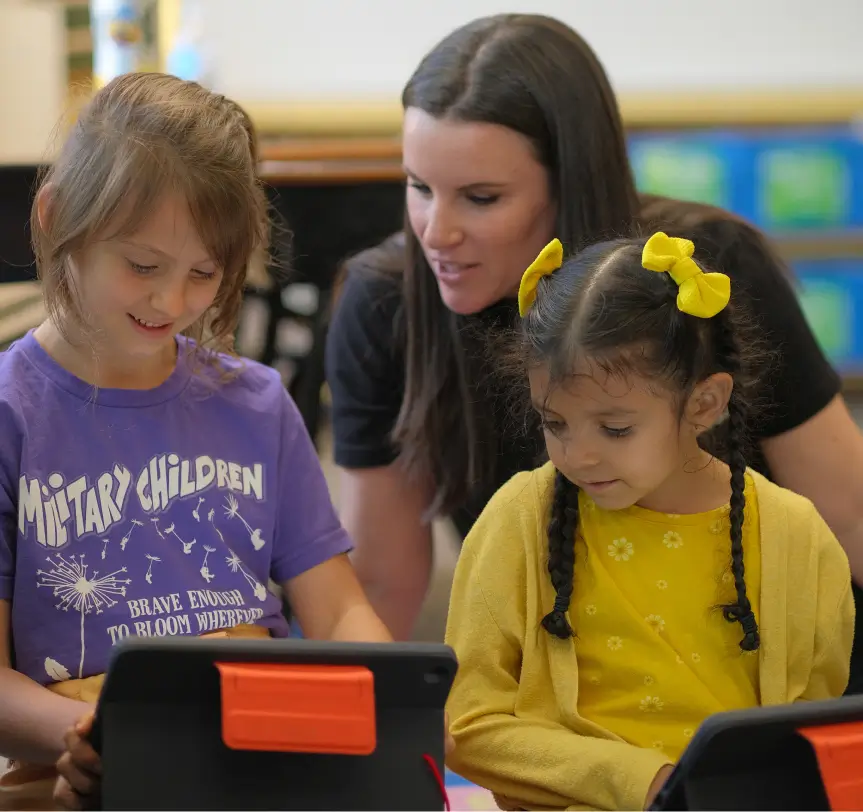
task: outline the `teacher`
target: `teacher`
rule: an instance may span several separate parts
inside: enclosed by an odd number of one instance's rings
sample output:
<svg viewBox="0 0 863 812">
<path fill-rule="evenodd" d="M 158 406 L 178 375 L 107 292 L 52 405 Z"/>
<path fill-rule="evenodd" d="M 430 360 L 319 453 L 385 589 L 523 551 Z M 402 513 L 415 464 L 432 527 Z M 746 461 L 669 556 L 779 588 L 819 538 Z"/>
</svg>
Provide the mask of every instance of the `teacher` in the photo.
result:
<svg viewBox="0 0 863 812">
<path fill-rule="evenodd" d="M 569 251 L 622 234 L 660 230 L 695 241 L 697 260 L 732 277 L 734 296 L 748 300 L 773 356 L 761 380 L 762 415 L 750 427 L 754 445 L 749 464 L 780 484 L 811 498 L 843 544 L 858 582 L 863 579 L 863 439 L 842 398 L 839 377 L 822 354 L 799 308 L 789 273 L 761 233 L 731 214 L 701 205 L 637 195 L 616 100 L 600 62 L 579 35 L 558 20 L 531 14 L 507 14 L 477 19 L 447 36 L 426 55 L 404 89 L 403 157 L 407 178 L 405 230 L 349 261 L 328 336 L 327 361 L 343 522 L 356 543 L 355 565 L 376 610 L 397 638 L 409 637 L 426 593 L 432 564 L 431 517 L 448 515 L 465 535 L 494 491 L 516 472 L 539 464 L 544 448 L 539 427 L 514 419 L 505 383 L 496 372 L 493 341 L 518 319 L 515 298 L 522 273 L 554 235 Z"/>
</svg>

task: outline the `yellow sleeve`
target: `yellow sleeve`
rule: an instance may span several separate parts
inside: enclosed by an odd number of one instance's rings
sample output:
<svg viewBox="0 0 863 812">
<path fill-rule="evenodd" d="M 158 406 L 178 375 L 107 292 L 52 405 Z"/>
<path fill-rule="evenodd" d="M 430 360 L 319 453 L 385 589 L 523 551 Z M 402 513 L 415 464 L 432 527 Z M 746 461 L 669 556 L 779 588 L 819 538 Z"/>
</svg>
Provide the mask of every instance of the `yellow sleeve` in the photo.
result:
<svg viewBox="0 0 863 812">
<path fill-rule="evenodd" d="M 467 538 L 457 566 L 451 596 L 446 638 L 459 660 L 459 668 L 448 703 L 455 748 L 447 763 L 454 771 L 497 794 L 517 801 L 523 808 L 576 808 L 643 809 L 648 788 L 659 769 L 669 761 L 660 753 L 621 742 L 578 735 L 553 715 L 556 706 L 552 684 L 532 686 L 538 694 L 530 697 L 527 685 L 518 685 L 522 671 L 542 671 L 522 662 L 525 638 L 546 631 L 525 626 L 529 592 L 538 589 L 535 567 L 528 567 L 528 545 L 544 544 L 547 502 L 533 477 L 540 477 L 539 472 L 518 474 L 493 497 Z"/>
<path fill-rule="evenodd" d="M 850 568 L 845 552 L 825 521 L 812 506 L 812 533 L 818 552 L 818 590 L 813 665 L 807 686 L 800 698 L 804 700 L 821 700 L 842 696 L 848 684 L 855 623 L 855 606 L 852 594 Z"/>
</svg>

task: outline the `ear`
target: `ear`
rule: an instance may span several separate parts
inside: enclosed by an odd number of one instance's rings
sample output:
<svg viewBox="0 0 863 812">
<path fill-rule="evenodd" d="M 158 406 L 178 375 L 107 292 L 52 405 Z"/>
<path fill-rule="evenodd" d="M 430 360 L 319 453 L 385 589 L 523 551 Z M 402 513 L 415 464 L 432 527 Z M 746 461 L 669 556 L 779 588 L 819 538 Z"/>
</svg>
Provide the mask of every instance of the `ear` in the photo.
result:
<svg viewBox="0 0 863 812">
<path fill-rule="evenodd" d="M 687 401 L 684 411 L 684 416 L 687 421 L 696 428 L 699 434 L 708 430 L 720 421 L 727 408 L 733 388 L 733 378 L 727 373 L 716 373 L 698 383 Z"/>
<path fill-rule="evenodd" d="M 48 231 L 50 223 L 50 213 L 53 191 L 53 183 L 45 183 L 39 190 L 36 197 L 36 206 L 37 216 L 40 228 L 44 232 Z"/>
</svg>

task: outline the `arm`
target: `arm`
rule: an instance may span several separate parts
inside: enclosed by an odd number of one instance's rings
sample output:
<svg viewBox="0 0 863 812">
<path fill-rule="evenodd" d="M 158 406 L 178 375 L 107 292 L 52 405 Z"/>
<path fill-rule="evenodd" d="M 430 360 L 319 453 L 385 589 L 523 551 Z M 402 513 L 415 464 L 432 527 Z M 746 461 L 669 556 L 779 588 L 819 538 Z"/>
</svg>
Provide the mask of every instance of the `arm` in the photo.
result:
<svg viewBox="0 0 863 812">
<path fill-rule="evenodd" d="M 353 560 L 358 576 L 375 610 L 396 639 L 403 640 L 410 637 L 428 588 L 432 566 L 432 536 L 430 524 L 423 520 L 423 512 L 430 500 L 425 488 L 407 481 L 397 464 L 391 466 L 354 470 L 341 468 L 339 483 L 342 520 L 355 545 Z"/>
<path fill-rule="evenodd" d="M 764 440 L 762 446 L 773 476 L 778 484 L 808 497 L 826 520 L 846 551 L 854 578 L 859 583 L 863 583 L 863 473 L 863 434 L 853 420 L 842 397 L 837 394 L 828 405 L 804 423 L 782 434 Z"/>
<path fill-rule="evenodd" d="M 53 763 L 64 751 L 64 735 L 79 719 L 93 709 L 89 704 L 69 699 L 53 693 L 29 678 L 13 670 L 10 661 L 10 636 L 11 604 L 5 600 L 0 600 L 0 753 L 9 758 L 38 763 Z"/>
<path fill-rule="evenodd" d="M 460 664 L 448 704 L 455 747 L 448 761 L 450 768 L 525 809 L 580 806 L 603 809 L 642 809 L 668 759 L 663 754 L 618 741 L 579 735 L 548 711 L 556 702 L 546 697 L 529 697 L 519 694 L 520 673 L 542 669 L 542 663 L 528 663 L 525 656 L 546 656 L 543 646 L 522 643 L 545 631 L 526 628 L 525 609 L 533 568 L 527 566 L 525 545 L 539 543 L 543 529 L 536 508 L 528 512 L 519 494 L 526 491 L 524 475 L 519 475 L 494 496 L 469 535 L 457 566 L 451 597 L 446 639 L 455 651 Z M 562 689 L 563 696 L 575 695 Z"/>
<path fill-rule="evenodd" d="M 330 559 L 284 583 L 283 587 L 306 637 L 314 639 L 371 642 L 391 642 L 391 636 L 368 602 L 350 563 L 345 554 Z"/>
<path fill-rule="evenodd" d="M 817 567 L 817 593 L 815 635 L 812 667 L 807 685 L 799 698 L 803 700 L 821 700 L 841 697 L 848 686 L 855 621 L 855 606 L 852 594 L 847 558 L 827 524 L 814 508 L 811 512 L 811 533 L 815 541 L 818 552 Z"/>
</svg>

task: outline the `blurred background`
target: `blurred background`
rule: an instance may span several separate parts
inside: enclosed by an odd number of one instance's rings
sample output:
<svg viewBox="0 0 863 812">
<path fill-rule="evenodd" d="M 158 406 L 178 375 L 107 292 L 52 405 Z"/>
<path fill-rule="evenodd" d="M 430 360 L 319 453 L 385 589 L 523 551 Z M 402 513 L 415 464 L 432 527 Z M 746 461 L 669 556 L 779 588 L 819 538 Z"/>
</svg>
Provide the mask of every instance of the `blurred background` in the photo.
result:
<svg viewBox="0 0 863 812">
<path fill-rule="evenodd" d="M 261 173 L 276 209 L 294 239 L 280 239 L 276 258 L 291 265 L 290 277 L 276 281 L 261 267 L 249 288 L 239 339 L 241 352 L 281 369 L 331 474 L 322 352 L 332 282 L 342 261 L 351 253 L 372 245 L 401 226 L 403 186 L 399 142 L 401 88 L 426 50 L 449 31 L 479 15 L 517 10 L 547 13 L 573 25 L 597 51 L 620 98 L 639 188 L 643 190 L 712 203 L 737 212 L 768 232 L 795 272 L 802 304 L 823 348 L 842 373 L 855 414 L 863 419 L 863 3 L 853 0 L 726 0 L 722 4 L 690 0 L 530 0 L 521 8 L 494 0 L 363 0 L 11 0 L 0 1 L 0 347 L 39 322 L 42 312 L 28 241 L 29 206 L 38 165 L 50 161 L 56 135 L 96 86 L 125 71 L 163 69 L 201 82 L 238 100 L 250 111 L 262 135 Z M 442 526 L 438 543 L 438 579 L 417 637 L 439 639 L 455 545 Z"/>
<path fill-rule="evenodd" d="M 863 421 L 863 4 L 858 0 L 651 0 L 524 0 L 521 6 L 493 0 L 151 0 L 0 0 L 0 349 L 40 322 L 43 314 L 30 251 L 27 221 L 38 166 L 49 161 L 58 135 L 93 89 L 121 72 L 160 69 L 192 79 L 237 99 L 249 110 L 262 135 L 261 173 L 280 218 L 294 237 L 278 239 L 276 258 L 292 272 L 277 280 L 261 266 L 248 289 L 238 341 L 240 352 L 279 368 L 316 441 L 338 503 L 330 455 L 322 351 L 333 279 L 346 256 L 376 243 L 401 226 L 403 189 L 399 140 L 401 88 L 425 52 L 446 33 L 477 16 L 508 10 L 552 14 L 577 29 L 598 53 L 619 96 L 639 187 L 646 191 L 712 203 L 741 214 L 769 233 L 794 271 L 804 309 L 823 348 L 841 372 L 856 419 Z M 456 543 L 446 523 L 436 527 L 436 577 L 416 637 L 441 640 Z M 495 808 L 488 797 L 466 786 L 460 808 Z"/>
</svg>

